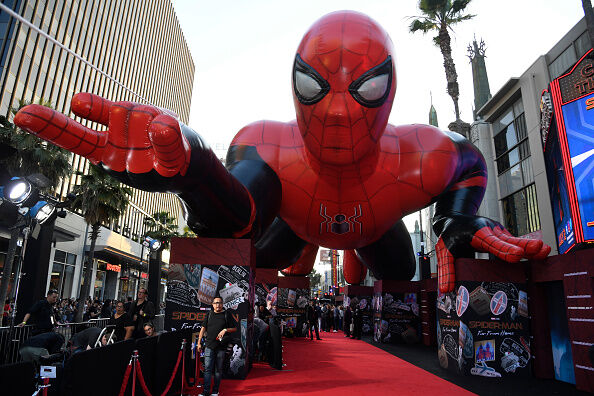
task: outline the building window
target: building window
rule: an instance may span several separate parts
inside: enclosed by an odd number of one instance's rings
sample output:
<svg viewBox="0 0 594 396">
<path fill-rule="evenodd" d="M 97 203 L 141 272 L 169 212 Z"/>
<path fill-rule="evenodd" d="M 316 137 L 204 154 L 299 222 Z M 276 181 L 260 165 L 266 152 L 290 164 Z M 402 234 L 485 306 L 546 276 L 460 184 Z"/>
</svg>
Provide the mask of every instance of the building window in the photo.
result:
<svg viewBox="0 0 594 396">
<path fill-rule="evenodd" d="M 540 229 L 540 225 L 537 202 L 535 185 L 531 184 L 525 188 L 503 199 L 502 203 L 504 215 L 505 226 L 513 235 L 520 236 L 536 231 Z"/>
<path fill-rule="evenodd" d="M 505 226 L 513 234 L 518 236 L 533 232 L 540 229 L 540 223 L 534 183 L 534 177 L 532 169 L 525 117 L 521 97 L 505 111 L 493 124 L 495 152 L 499 184 L 499 190 L 502 204 Z"/>
<path fill-rule="evenodd" d="M 55 250 L 54 258 L 50 282 L 50 288 L 58 291 L 58 295 L 62 298 L 69 298 L 72 293 L 75 266 L 76 262 L 76 255 L 59 250 Z"/>
<path fill-rule="evenodd" d="M 588 32 L 586 31 L 572 43 L 554 60 L 549 64 L 549 72 L 551 80 L 556 78 L 567 72 L 591 47 Z"/>
</svg>

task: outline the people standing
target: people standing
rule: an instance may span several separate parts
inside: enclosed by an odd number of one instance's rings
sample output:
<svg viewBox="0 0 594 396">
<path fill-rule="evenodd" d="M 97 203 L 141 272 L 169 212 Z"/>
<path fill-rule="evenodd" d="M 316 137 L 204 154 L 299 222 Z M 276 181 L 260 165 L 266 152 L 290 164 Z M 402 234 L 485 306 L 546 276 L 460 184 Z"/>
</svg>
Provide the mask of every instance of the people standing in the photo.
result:
<svg viewBox="0 0 594 396">
<path fill-rule="evenodd" d="M 112 302 L 110 299 L 106 299 L 101 309 L 100 317 L 103 318 L 110 318 L 112 314 Z"/>
<path fill-rule="evenodd" d="M 352 311 L 350 306 L 347 306 L 344 315 L 344 326 L 343 330 L 345 335 L 345 337 L 350 337 L 351 333 L 350 329 L 352 321 Z"/>
<path fill-rule="evenodd" d="M 336 306 L 334 306 L 333 315 L 334 313 L 334 328 L 333 332 L 337 332 L 339 328 L 340 316 L 340 309 Z"/>
<path fill-rule="evenodd" d="M 353 338 L 359 339 L 360 340 L 361 339 L 362 329 L 362 313 L 361 308 L 357 307 L 353 316 L 354 329 L 353 334 Z"/>
<path fill-rule="evenodd" d="M 148 300 L 148 293 L 146 288 L 140 288 L 138 291 L 137 299 L 132 303 L 128 312 L 132 318 L 135 327 L 134 334 L 134 338 L 141 338 L 145 336 L 144 329 L 144 323 L 152 322 L 155 316 L 155 308 L 153 303 Z"/>
<path fill-rule="evenodd" d="M 26 314 L 22 322 L 17 326 L 21 327 L 26 325 L 30 318 L 32 318 L 34 322 L 34 328 L 32 332 L 32 336 L 52 331 L 54 327 L 55 319 L 53 315 L 53 306 L 56 302 L 58 298 L 58 294 L 56 290 L 50 289 L 48 291 L 45 299 L 40 300 L 33 305 Z"/>
<path fill-rule="evenodd" d="M 116 304 L 116 312 L 111 317 L 108 323 L 110 325 L 115 325 L 114 333 L 118 341 L 125 340 L 132 338 L 134 330 L 134 323 L 132 319 L 129 314 L 125 311 L 123 302 L 119 301 Z"/>
<path fill-rule="evenodd" d="M 204 380 L 203 396 L 218 396 L 218 391 L 222 377 L 223 365 L 227 343 L 225 341 L 224 336 L 228 333 L 232 333 L 237 331 L 236 325 L 233 320 L 223 308 L 223 299 L 218 296 L 213 299 L 213 310 L 206 316 L 199 334 L 198 341 L 198 346 L 199 352 L 202 348 L 201 341 L 206 333 L 205 363 Z M 211 391 L 211 381 L 213 378 L 213 368 L 214 370 L 214 384 Z"/>
<path fill-rule="evenodd" d="M 313 340 L 313 331 L 312 326 L 315 330 L 317 340 L 321 340 L 319 335 L 318 322 L 318 312 L 316 309 L 317 302 L 316 304 L 313 300 L 311 300 L 306 312 L 306 318 L 308 322 L 308 331 L 310 335 L 311 340 Z"/>
</svg>

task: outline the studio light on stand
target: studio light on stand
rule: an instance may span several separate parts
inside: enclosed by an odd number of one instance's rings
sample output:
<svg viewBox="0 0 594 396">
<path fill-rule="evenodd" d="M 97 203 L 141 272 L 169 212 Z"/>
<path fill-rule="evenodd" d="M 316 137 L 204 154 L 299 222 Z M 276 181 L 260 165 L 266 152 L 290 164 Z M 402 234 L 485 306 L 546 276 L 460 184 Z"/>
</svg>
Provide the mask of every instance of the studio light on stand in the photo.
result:
<svg viewBox="0 0 594 396">
<path fill-rule="evenodd" d="M 14 326 L 16 318 L 17 308 L 17 302 L 22 275 L 24 275 L 21 271 L 25 258 L 29 236 L 33 234 L 34 239 L 39 234 L 40 226 L 56 216 L 65 217 L 66 213 L 64 210 L 57 212 L 57 208 L 62 208 L 68 205 L 74 196 L 69 195 L 67 200 L 63 202 L 50 202 L 52 198 L 45 198 L 41 199 L 40 189 L 44 188 L 49 186 L 49 181 L 42 175 L 32 175 L 26 178 L 20 177 L 14 177 L 7 183 L 3 186 L 0 186 L 0 198 L 11 203 L 16 206 L 19 215 L 16 222 L 10 229 L 19 229 L 22 237 L 16 244 L 21 247 L 17 260 L 14 272 L 14 298 L 12 308 L 10 328 L 9 332 L 11 341 L 14 337 Z"/>
<path fill-rule="evenodd" d="M 146 236 L 143 242 L 143 246 L 147 247 L 153 252 L 158 251 L 161 247 L 162 243 L 159 240 Z"/>
</svg>

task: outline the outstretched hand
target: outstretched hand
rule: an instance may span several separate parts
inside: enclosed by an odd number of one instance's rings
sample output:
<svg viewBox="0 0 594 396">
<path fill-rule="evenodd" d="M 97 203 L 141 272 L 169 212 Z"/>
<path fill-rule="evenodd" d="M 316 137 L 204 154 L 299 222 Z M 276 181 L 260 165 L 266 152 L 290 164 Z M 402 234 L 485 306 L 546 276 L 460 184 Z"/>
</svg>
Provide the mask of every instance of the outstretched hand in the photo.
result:
<svg viewBox="0 0 594 396">
<path fill-rule="evenodd" d="M 455 280 L 455 272 L 454 263 L 455 257 L 462 257 L 473 251 L 490 253 L 507 262 L 518 262 L 522 259 L 543 259 L 548 256 L 551 250 L 550 246 L 546 245 L 542 241 L 515 237 L 499 223 L 487 218 L 474 216 L 457 216 L 442 233 L 436 245 L 436 252 L 438 263 L 438 283 L 440 292 L 446 293 L 454 290 Z"/>
<path fill-rule="evenodd" d="M 71 111 L 81 118 L 107 126 L 108 131 L 95 131 L 48 107 L 32 104 L 23 108 L 15 115 L 14 123 L 22 129 L 67 150 L 86 158 L 95 164 L 101 163 L 113 171 L 140 174 L 155 171 L 163 177 L 171 177 L 180 174 L 184 175 L 190 163 L 190 146 L 181 131 L 179 121 L 162 110 L 151 106 L 128 102 L 112 102 L 93 94 L 79 93 L 72 98 Z"/>
</svg>

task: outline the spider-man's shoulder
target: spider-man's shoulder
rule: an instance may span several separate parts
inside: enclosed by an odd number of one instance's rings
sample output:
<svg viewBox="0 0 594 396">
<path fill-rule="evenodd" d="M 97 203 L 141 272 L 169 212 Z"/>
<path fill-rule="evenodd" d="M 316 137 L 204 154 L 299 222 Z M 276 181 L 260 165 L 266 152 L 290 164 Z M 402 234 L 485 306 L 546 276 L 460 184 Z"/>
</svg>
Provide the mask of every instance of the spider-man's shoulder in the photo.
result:
<svg viewBox="0 0 594 396">
<path fill-rule="evenodd" d="M 456 144 L 452 138 L 445 132 L 431 125 L 417 124 L 411 124 L 409 125 L 402 125 L 398 126 L 388 125 L 383 138 L 394 140 L 398 146 L 399 153 L 416 152 L 421 152 L 428 153 L 434 151 L 439 151 L 456 152 Z"/>
<path fill-rule="evenodd" d="M 295 121 L 287 122 L 282 122 L 266 120 L 262 120 L 251 123 L 240 130 L 236 135 L 231 143 L 231 146 L 240 145 L 254 146 L 267 145 L 283 146 L 288 144 L 291 145 L 299 145 L 301 138 L 297 125 Z"/>
</svg>

